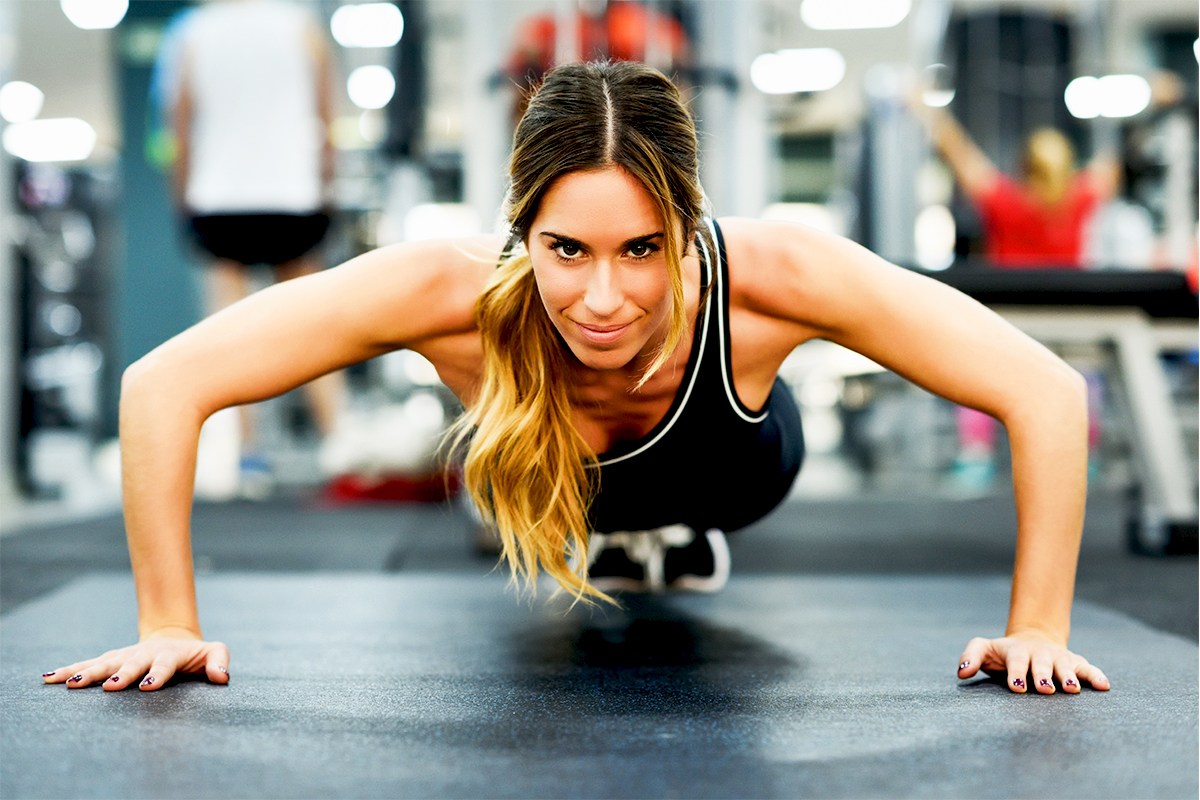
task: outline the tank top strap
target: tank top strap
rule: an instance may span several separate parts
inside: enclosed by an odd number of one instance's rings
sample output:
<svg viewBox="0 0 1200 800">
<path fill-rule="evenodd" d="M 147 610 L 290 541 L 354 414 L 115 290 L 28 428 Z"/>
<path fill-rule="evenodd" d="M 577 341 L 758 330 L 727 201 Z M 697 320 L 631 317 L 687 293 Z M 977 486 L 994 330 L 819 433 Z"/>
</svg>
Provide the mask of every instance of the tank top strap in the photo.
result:
<svg viewBox="0 0 1200 800">
<path fill-rule="evenodd" d="M 707 222 L 716 248 L 713 276 L 713 301 L 712 305 L 716 336 L 711 336 L 714 357 L 708 359 L 709 369 L 719 371 L 722 392 L 729 406 L 738 417 L 749 423 L 761 423 L 768 414 L 767 410 L 755 411 L 746 407 L 737 396 L 733 379 L 730 327 L 730 316 L 729 268 L 726 246 L 722 230 L 714 218 Z"/>
</svg>

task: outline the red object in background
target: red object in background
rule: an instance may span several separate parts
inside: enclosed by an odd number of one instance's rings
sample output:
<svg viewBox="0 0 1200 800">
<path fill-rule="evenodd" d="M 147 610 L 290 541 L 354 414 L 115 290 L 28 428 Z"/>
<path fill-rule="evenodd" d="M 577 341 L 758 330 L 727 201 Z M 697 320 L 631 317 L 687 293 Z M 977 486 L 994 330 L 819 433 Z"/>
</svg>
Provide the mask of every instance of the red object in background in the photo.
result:
<svg viewBox="0 0 1200 800">
<path fill-rule="evenodd" d="M 456 474 L 437 473 L 429 476 L 415 477 L 395 475 L 375 477 L 352 475 L 339 476 L 328 483 L 322 493 L 321 501 L 330 504 L 381 503 L 441 503 L 453 496 L 459 488 L 459 482 Z"/>
<path fill-rule="evenodd" d="M 621 61 L 645 61 L 649 51 L 667 58 L 673 67 L 686 61 L 689 42 L 682 25 L 674 17 L 651 9 L 631 0 L 610 0 L 601 16 L 593 16 L 580 12 L 577 17 L 579 54 L 583 60 L 606 58 Z M 558 19 L 552 14 L 540 14 L 526 19 L 520 25 L 506 71 L 512 77 L 522 83 L 530 77 L 535 83 L 555 65 Z"/>
</svg>

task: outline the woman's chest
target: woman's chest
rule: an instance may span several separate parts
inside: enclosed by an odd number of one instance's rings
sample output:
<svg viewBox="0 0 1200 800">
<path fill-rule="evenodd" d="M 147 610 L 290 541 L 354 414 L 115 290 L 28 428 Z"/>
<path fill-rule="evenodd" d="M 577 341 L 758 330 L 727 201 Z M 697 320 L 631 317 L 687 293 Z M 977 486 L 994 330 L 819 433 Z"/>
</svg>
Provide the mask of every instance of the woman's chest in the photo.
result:
<svg viewBox="0 0 1200 800">
<path fill-rule="evenodd" d="M 679 380 L 652 380 L 638 390 L 623 387 L 600 384 L 592 384 L 572 387 L 572 401 L 574 426 L 594 453 L 602 454 L 622 445 L 645 438 L 662 422 L 671 409 L 680 385 Z"/>
</svg>

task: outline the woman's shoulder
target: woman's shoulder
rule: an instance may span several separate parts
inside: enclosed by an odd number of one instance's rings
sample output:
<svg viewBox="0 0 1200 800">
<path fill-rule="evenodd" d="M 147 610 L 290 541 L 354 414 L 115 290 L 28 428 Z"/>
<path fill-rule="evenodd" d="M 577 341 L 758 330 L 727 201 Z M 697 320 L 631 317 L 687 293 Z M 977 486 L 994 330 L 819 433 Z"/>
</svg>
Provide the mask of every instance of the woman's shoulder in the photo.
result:
<svg viewBox="0 0 1200 800">
<path fill-rule="evenodd" d="M 836 245 L 840 238 L 803 224 L 745 218 L 730 217 L 717 220 L 724 241 L 731 313 L 745 320 L 759 320 L 768 330 L 785 323 L 779 333 L 790 341 L 798 336 L 797 341 L 811 336 L 812 313 L 822 304 L 821 287 L 826 282 L 821 273 L 838 261 Z"/>
<path fill-rule="evenodd" d="M 876 285 L 898 269 L 846 237 L 807 224 L 749 219 L 723 218 L 718 221 L 726 244 L 731 310 L 747 312 L 754 316 L 801 326 L 806 336 L 839 325 L 854 309 L 865 288 Z"/>
<path fill-rule="evenodd" d="M 504 244 L 503 237 L 488 235 L 451 239 L 420 240 L 381 246 L 356 260 L 368 262 L 372 271 L 385 274 L 399 281 L 402 286 L 419 286 L 426 291 L 439 290 L 437 297 L 445 300 L 449 296 L 468 295 L 473 302 L 500 261 Z"/>
<path fill-rule="evenodd" d="M 820 258 L 820 254 L 827 251 L 830 240 L 836 237 L 810 226 L 797 223 L 734 217 L 726 217 L 717 220 L 724 242 L 731 294 L 741 291 L 763 291 L 770 293 L 773 285 L 787 280 L 789 274 L 805 271 Z"/>
<path fill-rule="evenodd" d="M 378 324 L 385 320 L 390 339 L 407 344 L 417 340 L 463 332 L 472 328 L 474 305 L 498 262 L 503 245 L 502 237 L 479 236 L 466 238 L 416 241 L 385 245 L 359 256 L 331 271 L 328 289 Z"/>
</svg>

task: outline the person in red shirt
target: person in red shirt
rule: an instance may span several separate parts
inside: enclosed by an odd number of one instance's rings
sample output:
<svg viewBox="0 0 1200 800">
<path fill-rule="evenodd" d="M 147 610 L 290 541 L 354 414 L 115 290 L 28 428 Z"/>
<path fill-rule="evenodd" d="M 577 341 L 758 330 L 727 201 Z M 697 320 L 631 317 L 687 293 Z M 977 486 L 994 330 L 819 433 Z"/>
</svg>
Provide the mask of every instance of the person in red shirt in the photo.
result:
<svg viewBox="0 0 1200 800">
<path fill-rule="evenodd" d="M 1039 128 L 1027 138 L 1018 176 L 1012 177 L 1001 171 L 971 138 L 953 116 L 944 110 L 923 107 L 934 145 L 976 207 L 984 227 L 984 247 L 987 258 L 998 268 L 1078 268 L 1082 266 L 1085 227 L 1096 209 L 1117 194 L 1120 176 L 1117 159 L 1102 153 L 1083 169 L 1076 168 L 1074 148 L 1062 133 L 1052 128 Z"/>
</svg>

